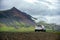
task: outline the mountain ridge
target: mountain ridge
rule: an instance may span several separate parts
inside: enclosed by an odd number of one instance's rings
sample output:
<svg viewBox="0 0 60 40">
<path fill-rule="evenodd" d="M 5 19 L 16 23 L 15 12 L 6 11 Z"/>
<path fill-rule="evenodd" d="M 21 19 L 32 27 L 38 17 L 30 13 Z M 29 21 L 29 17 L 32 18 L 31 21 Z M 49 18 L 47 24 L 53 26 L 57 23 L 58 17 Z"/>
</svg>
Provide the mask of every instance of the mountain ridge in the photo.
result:
<svg viewBox="0 0 60 40">
<path fill-rule="evenodd" d="M 17 8 L 14 7 L 10 9 L 5 11 L 0 11 L 0 23 L 6 24 L 7 25 L 11 25 L 12 24 L 17 25 L 14 23 L 16 22 L 21 23 L 21 22 L 27 25 L 33 25 L 34 27 L 35 23 L 34 20 L 31 18 L 33 17 L 28 14 L 17 9 Z M 15 21 L 15 22 L 14 22 L 14 21 Z"/>
</svg>

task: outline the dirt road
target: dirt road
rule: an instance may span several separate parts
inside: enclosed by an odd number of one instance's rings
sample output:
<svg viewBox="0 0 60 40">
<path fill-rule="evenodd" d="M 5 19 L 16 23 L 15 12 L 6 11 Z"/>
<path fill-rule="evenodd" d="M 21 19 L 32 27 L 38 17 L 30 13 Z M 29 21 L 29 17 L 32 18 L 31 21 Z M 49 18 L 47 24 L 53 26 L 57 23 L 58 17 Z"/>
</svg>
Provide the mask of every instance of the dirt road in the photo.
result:
<svg viewBox="0 0 60 40">
<path fill-rule="evenodd" d="M 15 32 L 16 33 L 8 32 L 0 32 L 0 40 L 60 40 L 60 34 L 53 33 L 41 32 L 31 32 L 27 33 Z"/>
</svg>

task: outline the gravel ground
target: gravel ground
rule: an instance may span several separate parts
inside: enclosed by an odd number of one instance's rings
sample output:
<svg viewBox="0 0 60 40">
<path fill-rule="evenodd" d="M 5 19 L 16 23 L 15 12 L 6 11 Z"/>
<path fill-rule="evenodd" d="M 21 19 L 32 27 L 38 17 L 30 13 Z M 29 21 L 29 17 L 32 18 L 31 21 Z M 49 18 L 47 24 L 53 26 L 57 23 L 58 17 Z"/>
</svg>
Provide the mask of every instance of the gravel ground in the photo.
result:
<svg viewBox="0 0 60 40">
<path fill-rule="evenodd" d="M 24 32 L 20 33 L 22 32 L 0 32 L 0 40 L 60 40 L 60 34 L 53 33 L 41 32 L 26 32 L 28 33 Z"/>
</svg>

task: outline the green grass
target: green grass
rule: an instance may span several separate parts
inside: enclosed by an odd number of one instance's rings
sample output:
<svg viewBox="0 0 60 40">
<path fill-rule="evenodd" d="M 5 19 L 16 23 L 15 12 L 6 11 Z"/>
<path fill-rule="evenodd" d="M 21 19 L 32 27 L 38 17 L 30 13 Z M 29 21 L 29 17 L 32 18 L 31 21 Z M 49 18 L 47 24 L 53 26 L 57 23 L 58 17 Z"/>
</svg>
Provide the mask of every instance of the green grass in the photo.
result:
<svg viewBox="0 0 60 40">
<path fill-rule="evenodd" d="M 14 27 L 6 27 L 5 25 L 2 27 L 0 27 L 0 32 L 34 32 L 35 28 L 31 26 L 32 27 L 20 27 L 17 29 Z M 54 32 L 56 31 L 46 29 L 46 32 L 51 32 L 55 33 L 60 34 L 60 32 Z"/>
<path fill-rule="evenodd" d="M 17 29 L 14 27 L 9 27 L 3 26 L 5 27 L 0 27 L 0 32 L 6 31 L 9 32 L 34 32 L 35 28 L 33 27 L 20 27 Z M 46 29 L 46 32 L 54 32 L 56 31 Z"/>
<path fill-rule="evenodd" d="M 17 29 L 13 27 L 0 27 L 0 32 L 5 32 L 3 31 L 10 32 L 33 32 L 34 31 L 34 27 L 21 27 Z"/>
<path fill-rule="evenodd" d="M 13 27 L 15 26 L 8 26 L 4 24 L 0 23 L 0 32 L 33 32 L 34 31 L 34 27 L 30 26 L 31 27 L 26 27 L 22 24 L 24 23 L 20 24 L 17 22 L 15 23 L 21 27 L 17 28 Z"/>
</svg>

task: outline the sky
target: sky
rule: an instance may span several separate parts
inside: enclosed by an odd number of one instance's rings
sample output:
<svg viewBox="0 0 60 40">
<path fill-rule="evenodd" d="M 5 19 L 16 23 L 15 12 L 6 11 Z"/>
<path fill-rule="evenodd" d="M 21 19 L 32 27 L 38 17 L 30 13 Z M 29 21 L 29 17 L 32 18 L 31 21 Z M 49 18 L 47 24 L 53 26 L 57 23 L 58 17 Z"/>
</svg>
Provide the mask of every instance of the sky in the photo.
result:
<svg viewBox="0 0 60 40">
<path fill-rule="evenodd" d="M 0 0 L 0 11 L 5 10 L 12 9 L 10 8 L 15 7 L 20 10 L 27 13 L 28 14 L 36 18 L 37 18 L 36 22 L 42 21 L 46 21 L 48 23 L 53 23 L 60 24 L 60 0 Z"/>
</svg>

